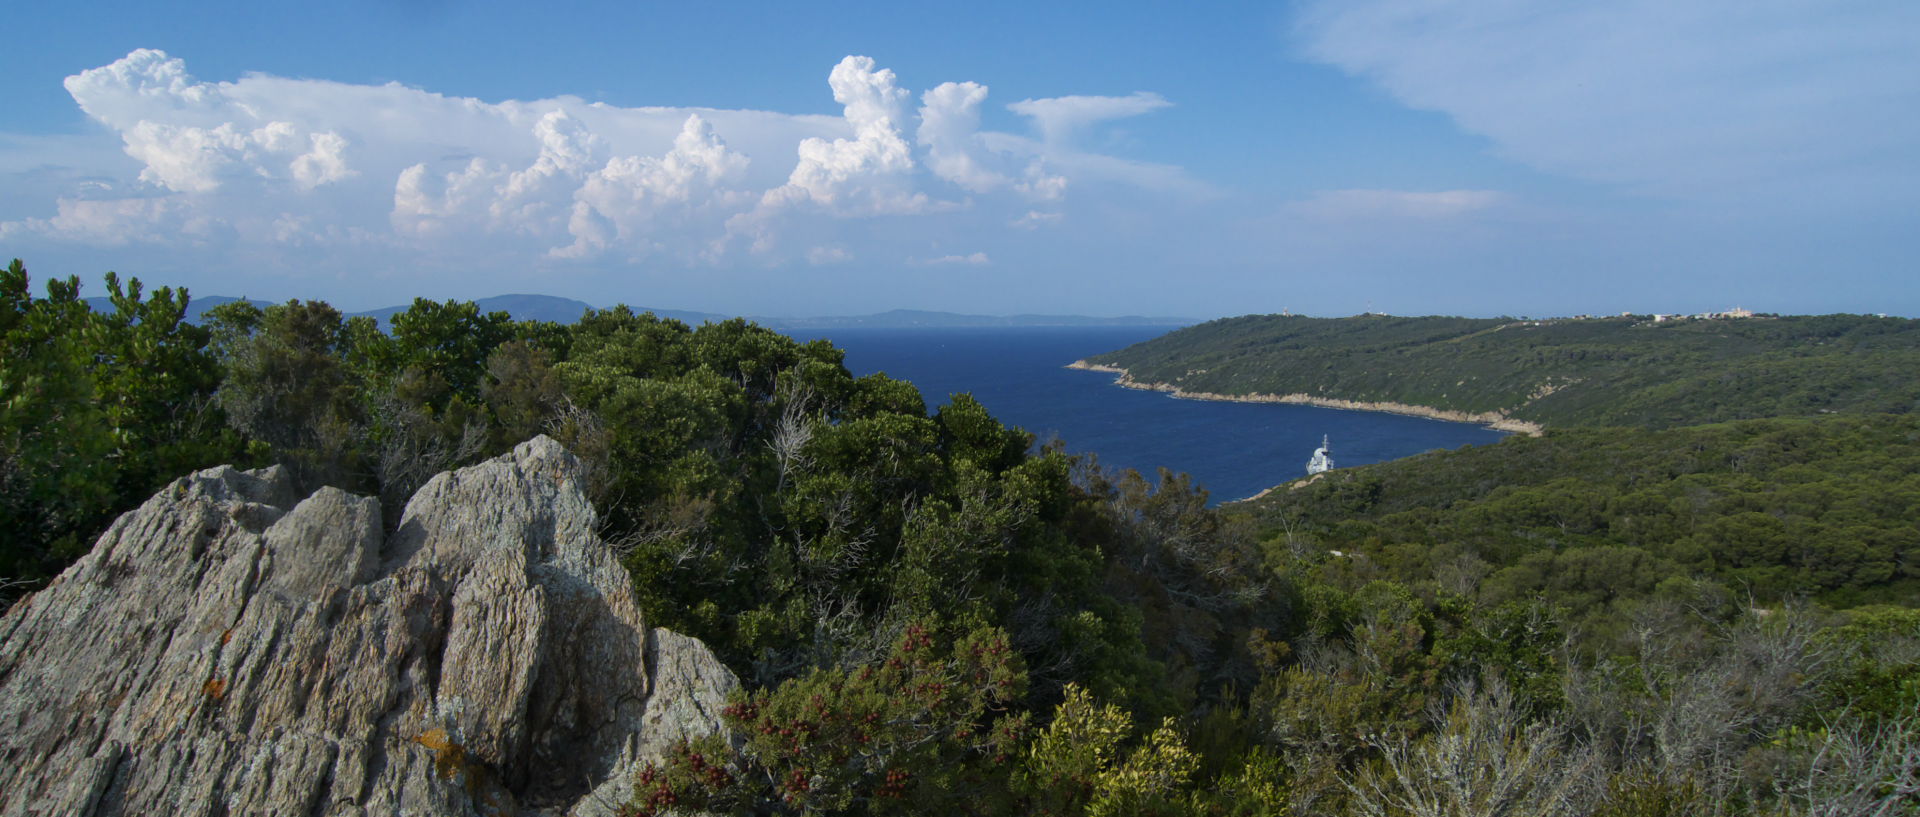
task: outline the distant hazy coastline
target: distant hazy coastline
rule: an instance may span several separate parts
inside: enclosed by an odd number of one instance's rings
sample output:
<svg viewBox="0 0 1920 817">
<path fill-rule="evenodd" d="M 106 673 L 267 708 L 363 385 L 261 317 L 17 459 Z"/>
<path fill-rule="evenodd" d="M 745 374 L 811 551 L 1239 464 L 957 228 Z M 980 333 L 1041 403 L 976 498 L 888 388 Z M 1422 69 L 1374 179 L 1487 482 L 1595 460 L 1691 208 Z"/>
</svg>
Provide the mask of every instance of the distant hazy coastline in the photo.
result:
<svg viewBox="0 0 1920 817">
<path fill-rule="evenodd" d="M 1473 413 L 1400 403 L 1356 401 L 1297 393 L 1280 395 L 1259 393 L 1243 395 L 1229 395 L 1206 392 L 1192 392 L 1170 384 L 1135 381 L 1126 368 L 1091 363 L 1084 359 L 1068 364 L 1067 368 L 1116 374 L 1115 383 L 1126 388 L 1164 392 L 1179 398 L 1233 402 L 1293 404 L 1350 410 L 1378 411 L 1447 421 L 1482 424 L 1496 430 L 1538 436 L 1544 431 L 1540 424 L 1512 418 L 1497 412 Z"/>
</svg>

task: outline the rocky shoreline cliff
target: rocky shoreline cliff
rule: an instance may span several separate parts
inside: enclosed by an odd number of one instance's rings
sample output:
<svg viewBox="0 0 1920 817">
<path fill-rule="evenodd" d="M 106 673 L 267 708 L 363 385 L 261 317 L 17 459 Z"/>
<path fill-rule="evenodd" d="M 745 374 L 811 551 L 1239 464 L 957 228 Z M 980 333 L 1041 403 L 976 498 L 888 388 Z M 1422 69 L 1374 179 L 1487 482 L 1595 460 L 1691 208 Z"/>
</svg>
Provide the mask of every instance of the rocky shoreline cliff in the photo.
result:
<svg viewBox="0 0 1920 817">
<path fill-rule="evenodd" d="M 721 730 L 720 709 L 738 682 L 701 642 L 644 624 L 626 571 L 595 533 L 596 515 L 584 496 L 579 461 L 547 437 L 538 437 L 493 460 L 434 477 L 411 499 L 395 532 L 383 531 L 378 500 L 327 488 L 300 499 L 278 467 L 245 472 L 222 466 L 177 480 L 113 524 L 86 557 L 0 618 L 0 815 L 610 815 L 631 792 L 630 773 L 676 740 Z"/>
</svg>

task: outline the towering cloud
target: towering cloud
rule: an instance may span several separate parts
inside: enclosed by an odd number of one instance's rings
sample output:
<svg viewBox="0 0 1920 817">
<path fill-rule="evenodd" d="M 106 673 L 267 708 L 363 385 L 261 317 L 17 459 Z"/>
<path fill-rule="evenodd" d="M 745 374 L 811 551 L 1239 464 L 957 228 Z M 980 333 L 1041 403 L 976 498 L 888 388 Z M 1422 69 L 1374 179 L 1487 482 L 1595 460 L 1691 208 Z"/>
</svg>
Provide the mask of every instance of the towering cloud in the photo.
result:
<svg viewBox="0 0 1920 817">
<path fill-rule="evenodd" d="M 186 73 L 184 63 L 155 50 L 141 49 L 110 65 L 69 77 L 65 86 L 89 115 L 120 133 L 128 155 L 144 163 L 140 179 L 179 192 L 208 193 L 232 182 L 283 181 L 303 191 L 353 176 L 344 156 L 348 141 L 334 130 L 322 130 L 292 117 L 272 116 L 227 96 L 220 87 L 196 83 Z"/>
<path fill-rule="evenodd" d="M 904 177 L 915 167 L 908 144 L 901 135 L 902 103 L 908 92 L 897 87 L 892 70 L 877 70 L 872 58 L 848 56 L 833 69 L 829 81 L 835 100 L 844 106 L 846 122 L 854 135 L 853 139 L 808 138 L 798 144 L 798 161 L 786 185 L 768 192 L 764 200 L 769 206 L 808 201 L 844 212 L 861 213 L 913 212 L 925 208 L 927 196 L 910 189 Z"/>
<path fill-rule="evenodd" d="M 917 142 L 928 150 L 928 167 L 938 176 L 973 192 L 985 192 L 1004 185 L 1007 178 L 986 167 L 985 148 L 979 141 L 980 107 L 987 97 L 988 87 L 970 82 L 947 82 L 923 93 Z"/>
</svg>

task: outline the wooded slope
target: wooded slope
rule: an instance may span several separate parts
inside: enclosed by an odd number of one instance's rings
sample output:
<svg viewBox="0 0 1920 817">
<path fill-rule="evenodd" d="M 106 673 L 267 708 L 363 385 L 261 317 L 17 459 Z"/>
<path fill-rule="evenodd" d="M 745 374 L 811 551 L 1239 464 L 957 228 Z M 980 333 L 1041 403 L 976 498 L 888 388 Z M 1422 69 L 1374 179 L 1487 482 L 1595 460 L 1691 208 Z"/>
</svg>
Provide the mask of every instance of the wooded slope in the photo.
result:
<svg viewBox="0 0 1920 817">
<path fill-rule="evenodd" d="M 1325 477 L 1240 506 L 1275 536 L 1308 539 L 1365 564 L 1350 568 L 1409 583 L 1457 580 L 1490 603 L 1543 596 L 1575 610 L 1605 606 L 1621 598 L 1651 595 L 1660 583 L 1679 578 L 1713 581 L 1764 603 L 1811 595 L 1839 607 L 1878 601 L 1920 606 L 1920 416 L 1877 416 L 1754 420 L 1666 430 L 1570 429 L 1328 473 Z"/>
<path fill-rule="evenodd" d="M 1541 320 L 1368 316 L 1332 319 L 1265 315 L 1215 320 L 1087 360 L 1126 369 L 1135 381 L 1230 396 L 1299 394 L 1356 401 L 1402 403 L 1468 413 L 1494 412 L 1549 426 L 1608 425 L 1659 428 L 1748 418 L 1843 413 L 1902 413 L 1914 411 L 1920 398 L 1920 321 L 1847 315 L 1770 317 L 1655 322 L 1643 317 Z"/>
</svg>

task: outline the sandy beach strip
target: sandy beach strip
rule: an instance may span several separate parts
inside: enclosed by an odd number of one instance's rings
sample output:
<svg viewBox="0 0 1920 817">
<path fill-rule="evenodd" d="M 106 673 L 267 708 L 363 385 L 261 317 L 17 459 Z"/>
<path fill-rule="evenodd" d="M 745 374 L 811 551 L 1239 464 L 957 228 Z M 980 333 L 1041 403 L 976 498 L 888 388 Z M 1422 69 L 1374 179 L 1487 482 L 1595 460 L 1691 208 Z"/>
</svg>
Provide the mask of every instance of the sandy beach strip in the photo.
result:
<svg viewBox="0 0 1920 817">
<path fill-rule="evenodd" d="M 1192 392 L 1170 384 L 1135 381 L 1125 368 L 1079 360 L 1068 364 L 1067 368 L 1116 374 L 1115 383 L 1126 388 L 1163 392 L 1178 398 L 1216 401 L 1304 405 L 1349 410 L 1378 411 L 1455 422 L 1464 422 L 1484 425 L 1495 430 L 1540 436 L 1544 429 L 1540 424 L 1512 418 L 1500 412 L 1485 412 L 1473 413 L 1393 402 L 1357 401 L 1298 393 L 1229 395 L 1206 392 Z"/>
</svg>

